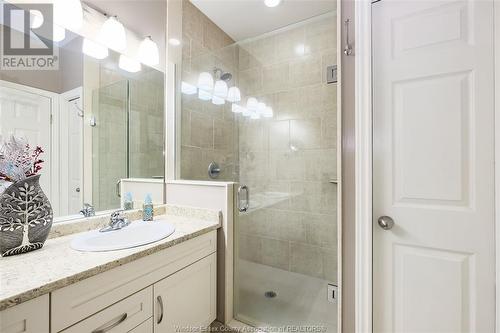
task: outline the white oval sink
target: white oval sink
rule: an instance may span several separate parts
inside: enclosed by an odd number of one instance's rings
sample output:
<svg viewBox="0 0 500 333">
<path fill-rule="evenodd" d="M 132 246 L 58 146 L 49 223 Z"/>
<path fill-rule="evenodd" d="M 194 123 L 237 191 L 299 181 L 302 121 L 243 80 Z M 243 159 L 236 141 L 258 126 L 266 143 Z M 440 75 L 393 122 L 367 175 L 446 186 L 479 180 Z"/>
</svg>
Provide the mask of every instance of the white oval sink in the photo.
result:
<svg viewBox="0 0 500 333">
<path fill-rule="evenodd" d="M 72 248 L 79 251 L 94 252 L 110 251 L 131 248 L 152 243 L 163 239 L 169 236 L 175 232 L 175 226 L 163 220 L 157 220 L 150 222 L 141 221 L 133 222 L 128 226 L 120 230 L 105 232 L 99 232 L 99 230 L 95 230 L 81 234 L 74 238 L 71 243 Z"/>
</svg>

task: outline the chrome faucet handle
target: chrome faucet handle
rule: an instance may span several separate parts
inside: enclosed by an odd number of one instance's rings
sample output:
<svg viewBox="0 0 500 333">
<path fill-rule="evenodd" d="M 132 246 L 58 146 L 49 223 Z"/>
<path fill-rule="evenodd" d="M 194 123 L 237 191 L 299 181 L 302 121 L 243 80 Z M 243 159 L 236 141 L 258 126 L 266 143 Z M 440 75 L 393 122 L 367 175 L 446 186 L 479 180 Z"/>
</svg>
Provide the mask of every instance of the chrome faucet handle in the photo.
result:
<svg viewBox="0 0 500 333">
<path fill-rule="evenodd" d="M 93 206 L 87 203 L 84 203 L 83 207 L 80 211 L 80 213 L 84 215 L 84 217 L 88 217 L 95 216 L 95 210 Z"/>
<path fill-rule="evenodd" d="M 124 210 L 118 210 L 114 212 L 111 215 L 110 219 L 110 223 L 118 222 L 125 219 L 123 215 Z"/>
<path fill-rule="evenodd" d="M 110 219 L 109 225 L 101 229 L 100 228 L 100 232 L 106 232 L 110 231 L 119 230 L 129 225 L 131 221 L 123 216 L 124 210 L 119 210 L 112 213 Z"/>
</svg>

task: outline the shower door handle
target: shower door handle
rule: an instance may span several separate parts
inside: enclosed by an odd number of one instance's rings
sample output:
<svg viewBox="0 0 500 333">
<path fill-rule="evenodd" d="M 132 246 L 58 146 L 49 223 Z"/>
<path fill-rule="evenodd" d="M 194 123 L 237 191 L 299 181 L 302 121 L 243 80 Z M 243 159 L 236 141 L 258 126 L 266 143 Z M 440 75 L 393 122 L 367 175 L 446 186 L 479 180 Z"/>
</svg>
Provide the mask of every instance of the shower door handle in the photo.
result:
<svg viewBox="0 0 500 333">
<path fill-rule="evenodd" d="M 247 186 L 245 185 L 238 187 L 238 194 L 237 198 L 238 202 L 238 210 L 241 212 L 246 212 L 249 208 L 250 204 L 249 199 L 249 190 Z M 242 205 L 242 200 L 241 195 L 244 190 L 246 192 L 245 201 L 244 205 Z"/>
</svg>

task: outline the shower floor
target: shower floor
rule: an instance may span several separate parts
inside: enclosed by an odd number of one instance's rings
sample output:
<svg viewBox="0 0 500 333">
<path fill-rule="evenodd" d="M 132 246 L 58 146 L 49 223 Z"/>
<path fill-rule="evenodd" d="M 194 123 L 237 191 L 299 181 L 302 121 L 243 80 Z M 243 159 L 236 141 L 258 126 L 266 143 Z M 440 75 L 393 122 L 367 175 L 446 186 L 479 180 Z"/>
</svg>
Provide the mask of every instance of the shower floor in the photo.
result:
<svg viewBox="0 0 500 333">
<path fill-rule="evenodd" d="M 327 301 L 327 281 L 320 279 L 267 266 L 239 259 L 237 269 L 238 275 L 237 279 L 238 283 L 235 296 L 237 301 L 235 318 L 245 323 L 259 327 L 265 330 L 275 331 L 280 330 L 287 326 L 294 326 L 305 328 L 314 326 L 323 328 L 322 332 L 337 332 L 337 305 Z M 266 292 L 276 292 L 276 297 L 266 297 Z M 298 331 L 293 327 L 289 331 Z"/>
</svg>

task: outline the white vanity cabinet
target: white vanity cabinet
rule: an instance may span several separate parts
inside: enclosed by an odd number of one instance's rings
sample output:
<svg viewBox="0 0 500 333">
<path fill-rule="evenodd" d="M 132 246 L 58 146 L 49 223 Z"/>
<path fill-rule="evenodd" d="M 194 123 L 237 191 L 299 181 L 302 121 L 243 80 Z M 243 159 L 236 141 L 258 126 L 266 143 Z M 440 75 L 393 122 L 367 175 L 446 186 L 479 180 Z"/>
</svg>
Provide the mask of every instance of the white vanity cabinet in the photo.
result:
<svg viewBox="0 0 500 333">
<path fill-rule="evenodd" d="M 154 333 L 165 333 L 188 332 L 197 327 L 205 327 L 211 324 L 215 318 L 216 314 L 216 255 L 215 253 L 158 282 L 153 285 L 155 302 Z"/>
<path fill-rule="evenodd" d="M 49 295 L 43 295 L 43 296 L 36 298 L 0 312 L 0 333 L 49 333 Z"/>
<path fill-rule="evenodd" d="M 216 230 L 202 235 L 77 282 L 50 293 L 50 303 L 48 294 L 0 312 L 0 333 L 22 332 L 33 333 L 158 333 L 175 332 L 176 326 L 207 326 L 216 318 Z"/>
</svg>

